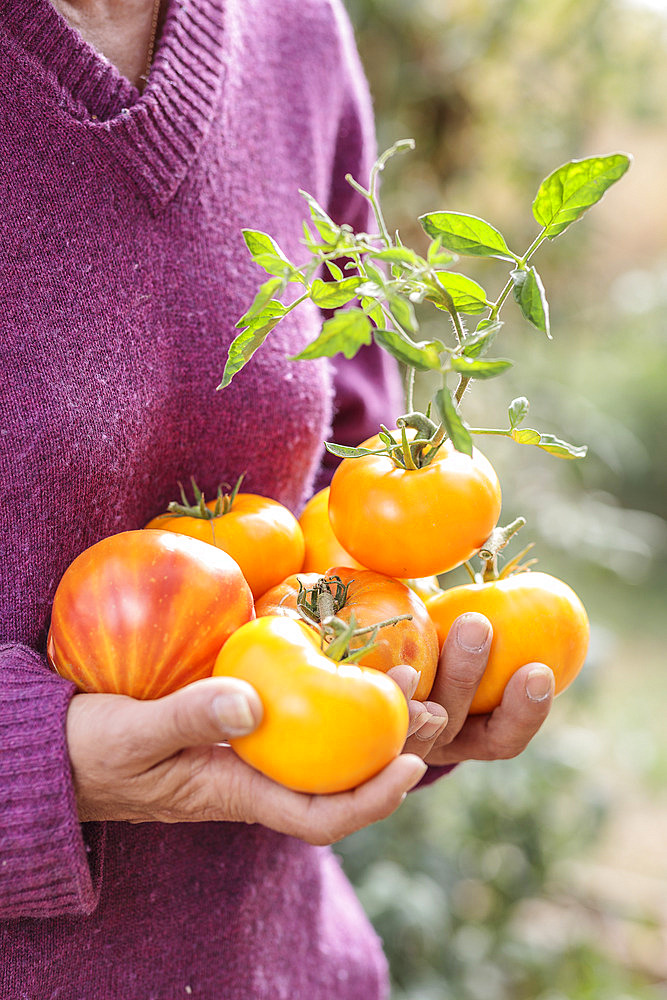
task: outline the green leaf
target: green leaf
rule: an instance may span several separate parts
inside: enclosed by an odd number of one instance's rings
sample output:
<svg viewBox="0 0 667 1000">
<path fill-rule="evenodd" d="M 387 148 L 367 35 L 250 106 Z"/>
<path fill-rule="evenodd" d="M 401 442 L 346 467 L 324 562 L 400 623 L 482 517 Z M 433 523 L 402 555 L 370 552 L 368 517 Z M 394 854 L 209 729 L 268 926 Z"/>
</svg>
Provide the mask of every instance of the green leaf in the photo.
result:
<svg viewBox="0 0 667 1000">
<path fill-rule="evenodd" d="M 395 331 L 386 329 L 377 329 L 372 332 L 375 341 L 399 361 L 419 371 L 440 370 L 441 366 L 439 354 L 443 349 L 443 344 L 439 341 L 412 342 Z"/>
<path fill-rule="evenodd" d="M 453 370 L 465 377 L 469 377 L 478 380 L 484 380 L 492 378 L 502 374 L 513 366 L 513 362 L 505 359 L 489 359 L 483 360 L 466 357 L 456 357 L 451 359 L 451 366 Z"/>
<path fill-rule="evenodd" d="M 510 272 L 513 283 L 513 294 L 525 318 L 540 331 L 545 333 L 551 339 L 549 315 L 549 308 L 543 284 L 535 268 L 531 267 L 527 269 L 520 269 Z"/>
<path fill-rule="evenodd" d="M 468 333 L 464 336 L 463 345 L 463 356 L 475 358 L 484 354 L 492 344 L 498 332 L 503 324 L 500 320 L 483 319 L 478 324 L 477 328 L 472 333 Z"/>
<path fill-rule="evenodd" d="M 472 438 L 462 421 L 450 392 L 445 388 L 438 390 L 435 396 L 435 402 L 439 415 L 456 450 L 471 456 L 473 447 Z"/>
<path fill-rule="evenodd" d="M 536 220 L 545 230 L 545 235 L 552 240 L 584 214 L 586 210 L 599 201 L 610 186 L 620 179 L 630 167 L 631 158 L 625 154 L 616 153 L 606 156 L 570 161 L 552 172 L 541 184 L 533 204 L 533 213 Z"/>
<path fill-rule="evenodd" d="M 587 446 L 576 446 L 548 434 L 542 434 L 534 429 L 524 428 L 520 429 L 514 428 L 511 434 L 512 438 L 520 443 L 535 445 L 551 454 L 567 459 L 584 458 L 587 452 Z"/>
<path fill-rule="evenodd" d="M 370 344 L 372 327 L 370 321 L 364 312 L 358 308 L 352 308 L 339 311 L 324 323 L 320 335 L 312 343 L 308 345 L 291 360 L 305 360 L 323 357 L 332 357 L 339 353 L 344 354 L 346 358 L 351 359 L 362 345 Z"/>
<path fill-rule="evenodd" d="M 284 289 L 285 284 L 283 279 L 279 277 L 272 277 L 261 285 L 249 309 L 239 320 L 235 325 L 238 328 L 244 328 L 250 325 L 251 321 L 257 317 L 263 310 L 267 303 L 271 300 L 274 293 L 280 288 Z"/>
<path fill-rule="evenodd" d="M 385 326 L 385 317 L 382 309 L 376 300 L 370 297 L 363 297 L 361 300 L 361 305 L 363 310 L 372 320 L 375 326 L 381 328 Z"/>
<path fill-rule="evenodd" d="M 348 277 L 336 282 L 324 281 L 320 279 L 313 281 L 311 288 L 311 297 L 313 302 L 321 308 L 335 309 L 346 304 L 356 297 L 357 289 L 361 282 L 360 277 Z"/>
<path fill-rule="evenodd" d="M 325 449 L 335 456 L 342 458 L 356 458 L 368 455 L 385 454 L 384 450 L 380 450 L 376 451 L 357 447 L 351 447 L 340 445 L 330 442 L 325 442 Z"/>
<path fill-rule="evenodd" d="M 456 256 L 443 249 L 440 237 L 436 237 L 429 245 L 427 253 L 427 261 L 430 266 L 434 268 L 446 266 L 456 259 Z"/>
<path fill-rule="evenodd" d="M 282 303 L 275 300 L 271 300 L 249 326 L 239 334 L 231 343 L 221 382 L 217 389 L 223 389 L 229 384 L 236 373 L 242 369 L 258 348 L 262 345 L 268 334 L 278 323 L 288 309 Z"/>
<path fill-rule="evenodd" d="M 326 265 L 333 279 L 338 281 L 343 280 L 344 275 L 342 271 L 339 266 L 332 261 L 327 261 Z"/>
<path fill-rule="evenodd" d="M 493 226 L 476 216 L 453 212 L 436 212 L 421 216 L 419 220 L 426 233 L 432 238 L 439 238 L 443 247 L 451 251 L 467 256 L 494 257 L 510 261 L 519 259 L 508 248 L 503 236 Z"/>
<path fill-rule="evenodd" d="M 308 204 L 312 220 L 320 235 L 325 244 L 332 246 L 338 243 L 341 231 L 314 197 L 304 190 L 300 190 L 299 194 L 305 199 Z"/>
<path fill-rule="evenodd" d="M 389 310 L 396 321 L 401 327 L 409 332 L 415 332 L 419 329 L 413 305 L 409 300 L 400 295 L 392 294 L 389 298 Z"/>
<path fill-rule="evenodd" d="M 373 252 L 372 257 L 376 260 L 388 261 L 393 264 L 398 264 L 410 266 L 419 266 L 425 263 L 414 251 L 409 248 L 401 246 Z"/>
<path fill-rule="evenodd" d="M 438 282 L 446 291 L 450 297 L 457 312 L 464 313 L 469 315 L 478 314 L 486 310 L 488 305 L 485 291 L 477 282 L 460 273 L 445 271 L 438 274 Z M 448 307 L 436 303 L 438 307 L 444 309 Z"/>
<path fill-rule="evenodd" d="M 511 429 L 515 429 L 523 420 L 526 416 L 529 410 L 529 402 L 527 398 L 522 396 L 512 400 L 508 409 L 508 416 Z"/>
</svg>

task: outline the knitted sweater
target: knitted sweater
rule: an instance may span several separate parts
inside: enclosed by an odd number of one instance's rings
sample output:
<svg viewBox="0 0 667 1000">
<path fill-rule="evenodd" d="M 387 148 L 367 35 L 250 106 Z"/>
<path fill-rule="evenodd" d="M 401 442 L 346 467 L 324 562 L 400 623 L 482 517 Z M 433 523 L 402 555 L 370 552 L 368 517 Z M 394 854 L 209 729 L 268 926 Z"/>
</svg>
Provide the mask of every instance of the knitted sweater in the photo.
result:
<svg viewBox="0 0 667 1000">
<path fill-rule="evenodd" d="M 365 226 L 365 207 L 344 181 L 346 170 L 364 179 L 374 152 L 371 104 L 341 0 L 171 0 L 148 86 L 142 95 L 74 32 L 46 0 L 0 0 L 0 490 L 1 568 L 0 605 L 0 996 L 5 1000 L 170 1000 L 191 996 L 207 1000 L 374 1000 L 387 992 L 382 950 L 333 854 L 261 827 L 230 823 L 176 824 L 78 823 L 63 725 L 73 687 L 47 669 L 44 648 L 54 590 L 67 565 L 87 546 L 115 532 L 142 526 L 175 496 L 178 481 L 193 475 L 206 493 L 246 472 L 244 489 L 274 497 L 297 512 L 316 482 L 323 441 L 332 431 L 340 441 L 357 441 L 397 413 L 396 373 L 369 347 L 353 363 L 287 362 L 320 328 L 317 310 L 301 307 L 284 322 L 227 390 L 216 393 L 235 321 L 249 305 L 261 275 L 241 241 L 242 225 L 276 234 L 287 254 L 299 259 L 304 204 L 297 189 L 306 188 L 339 220 Z"/>
</svg>

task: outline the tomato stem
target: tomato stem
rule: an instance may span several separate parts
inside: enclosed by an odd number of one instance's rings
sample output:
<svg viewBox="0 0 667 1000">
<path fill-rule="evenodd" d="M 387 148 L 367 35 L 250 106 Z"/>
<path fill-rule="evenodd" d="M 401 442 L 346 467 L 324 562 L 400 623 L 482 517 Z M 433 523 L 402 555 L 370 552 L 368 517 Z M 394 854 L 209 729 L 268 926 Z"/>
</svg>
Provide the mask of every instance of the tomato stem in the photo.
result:
<svg viewBox="0 0 667 1000">
<path fill-rule="evenodd" d="M 482 570 L 480 575 L 483 582 L 489 582 L 499 579 L 498 566 L 498 556 L 501 550 L 505 547 L 516 532 L 527 523 L 525 517 L 519 517 L 505 527 L 496 527 L 477 553 L 482 562 Z"/>
<path fill-rule="evenodd" d="M 246 472 L 243 472 L 232 489 L 227 483 L 219 484 L 214 508 L 207 507 L 204 495 L 197 485 L 194 477 L 190 477 L 194 498 L 194 504 L 189 504 L 182 482 L 178 482 L 181 498 L 181 503 L 171 500 L 166 511 L 174 517 L 191 517 L 206 520 L 212 520 L 227 513 L 231 510 Z M 231 492 L 223 493 L 223 487 Z"/>
</svg>

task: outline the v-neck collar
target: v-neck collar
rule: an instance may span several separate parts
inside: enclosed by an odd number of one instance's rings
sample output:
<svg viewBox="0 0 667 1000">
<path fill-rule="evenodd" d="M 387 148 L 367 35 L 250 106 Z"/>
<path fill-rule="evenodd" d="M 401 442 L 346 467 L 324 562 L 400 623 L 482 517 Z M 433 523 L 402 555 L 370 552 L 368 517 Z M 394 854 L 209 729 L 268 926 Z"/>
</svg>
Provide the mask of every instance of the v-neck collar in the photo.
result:
<svg viewBox="0 0 667 1000">
<path fill-rule="evenodd" d="M 124 169 L 157 212 L 172 199 L 186 175 L 208 131 L 219 98 L 224 76 L 223 34 L 223 0 L 169 0 L 167 13 L 147 83 L 143 94 L 77 32 L 47 0 L 0 0 L 0 25 L 6 27 L 51 91 L 55 94 L 61 109 L 93 134 Z"/>
</svg>

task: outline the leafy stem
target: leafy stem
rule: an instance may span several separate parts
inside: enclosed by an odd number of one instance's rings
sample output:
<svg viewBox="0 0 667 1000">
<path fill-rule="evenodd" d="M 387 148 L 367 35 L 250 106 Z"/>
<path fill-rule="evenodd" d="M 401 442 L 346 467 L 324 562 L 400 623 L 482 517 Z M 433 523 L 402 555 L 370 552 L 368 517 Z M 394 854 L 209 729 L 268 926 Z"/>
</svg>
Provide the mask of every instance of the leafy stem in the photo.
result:
<svg viewBox="0 0 667 1000">
<path fill-rule="evenodd" d="M 312 195 L 301 191 L 310 211 L 310 222 L 304 222 L 304 242 L 310 256 L 303 265 L 295 266 L 272 237 L 257 230 L 242 230 L 252 260 L 269 275 L 260 286 L 252 304 L 236 325 L 239 332 L 231 344 L 220 388 L 229 384 L 280 321 L 307 299 L 328 312 L 318 336 L 295 357 L 295 361 L 342 355 L 351 359 L 361 347 L 374 341 L 406 367 L 405 392 L 407 413 L 399 422 L 398 438 L 383 428 L 380 449 L 348 448 L 330 444 L 327 449 L 343 458 L 385 453 L 398 467 L 413 470 L 432 462 L 446 438 L 460 451 L 471 455 L 473 434 L 498 434 L 563 457 L 580 457 L 586 450 L 532 429 L 519 426 L 529 406 L 523 396 L 510 404 L 508 429 L 467 428 L 461 413 L 463 398 L 472 384 L 502 375 L 513 362 L 487 355 L 501 328 L 500 311 L 511 294 L 526 322 L 550 338 L 549 306 L 542 281 L 531 260 L 542 243 L 555 239 L 603 197 L 606 191 L 625 174 L 632 160 L 624 152 L 569 161 L 542 180 L 532 205 L 533 216 L 541 229 L 522 256 L 512 251 L 501 232 L 482 218 L 460 212 L 434 211 L 418 219 L 430 241 L 424 255 L 403 244 L 398 233 L 392 238 L 384 216 L 378 190 L 379 176 L 393 155 L 415 147 L 413 140 L 400 140 L 382 154 L 371 168 L 368 188 L 347 174 L 350 186 L 369 203 L 379 234 L 355 233 L 349 225 L 338 225 Z M 509 277 L 494 302 L 478 282 L 452 268 L 463 257 L 487 258 L 510 266 Z M 414 389 L 416 373 L 430 371 L 441 375 L 441 385 L 431 401 L 439 419 L 437 424 L 428 419 L 430 430 L 414 418 Z M 420 324 L 416 309 L 426 302 L 449 316 L 449 332 L 441 339 L 419 340 Z M 305 289 L 292 302 L 282 300 L 291 282 Z M 478 318 L 475 329 L 466 329 L 467 317 Z M 450 389 L 448 383 L 451 374 L 457 377 L 456 388 Z M 415 429 L 415 435 L 406 435 L 406 427 Z"/>
</svg>

